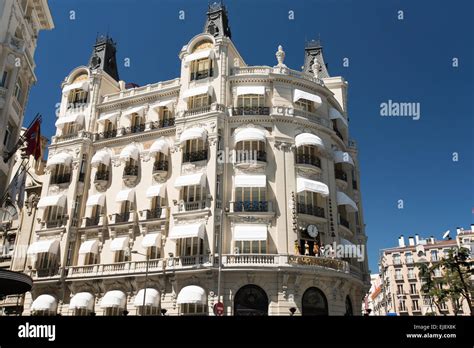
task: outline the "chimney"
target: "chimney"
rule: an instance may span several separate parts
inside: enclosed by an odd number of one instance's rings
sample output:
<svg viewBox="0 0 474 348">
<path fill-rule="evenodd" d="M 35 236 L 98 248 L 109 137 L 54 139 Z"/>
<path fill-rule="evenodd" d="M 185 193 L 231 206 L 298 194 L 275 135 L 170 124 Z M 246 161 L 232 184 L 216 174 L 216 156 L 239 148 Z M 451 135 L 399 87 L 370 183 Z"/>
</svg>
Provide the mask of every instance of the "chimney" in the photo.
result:
<svg viewBox="0 0 474 348">
<path fill-rule="evenodd" d="M 418 245 L 419 243 L 419 235 L 417 234 L 415 234 L 415 245 Z"/>
<path fill-rule="evenodd" d="M 399 247 L 405 247 L 405 244 L 404 237 L 405 236 L 401 235 L 398 240 Z"/>
<path fill-rule="evenodd" d="M 409 239 L 409 246 L 414 246 L 415 245 L 414 242 L 414 238 L 410 236 Z"/>
<path fill-rule="evenodd" d="M 459 235 L 461 231 L 460 227 L 457 227 L 456 229 L 457 235 Z"/>
</svg>

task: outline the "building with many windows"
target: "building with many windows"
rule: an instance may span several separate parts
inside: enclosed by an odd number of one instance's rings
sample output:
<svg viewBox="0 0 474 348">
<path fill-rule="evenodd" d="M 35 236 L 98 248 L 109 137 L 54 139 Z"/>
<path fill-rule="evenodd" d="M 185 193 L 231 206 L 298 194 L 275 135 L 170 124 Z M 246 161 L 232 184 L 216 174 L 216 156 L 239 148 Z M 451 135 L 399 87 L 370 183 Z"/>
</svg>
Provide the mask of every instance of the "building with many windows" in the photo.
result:
<svg viewBox="0 0 474 348">
<path fill-rule="evenodd" d="M 450 301 L 441 304 L 441 312 L 429 298 L 424 296 L 421 290 L 422 284 L 418 272 L 417 264 L 424 263 L 431 265 L 439 261 L 448 254 L 448 250 L 463 247 L 473 250 L 474 236 L 474 226 L 469 230 L 457 229 L 456 239 L 436 240 L 433 237 L 422 239 L 417 235 L 408 238 L 407 244 L 404 237 L 400 236 L 398 247 L 384 249 L 380 267 L 380 276 L 381 282 L 375 282 L 367 295 L 368 307 L 372 309 L 372 315 L 385 315 L 389 313 L 396 313 L 400 315 L 455 315 L 455 309 Z M 470 310 L 466 300 L 461 299 L 461 303 L 458 315 L 470 315 Z M 433 277 L 438 278 L 443 276 L 442 269 L 436 269 Z"/>
<path fill-rule="evenodd" d="M 204 31 L 185 44 L 180 53 L 181 75 L 175 79 L 136 88 L 120 81 L 115 58 L 116 44 L 108 37 L 98 38 L 88 65 L 74 68 L 62 83 L 62 98 L 56 133 L 50 145 L 34 240 L 28 249 L 26 259 L 35 283 L 25 302 L 25 314 L 48 315 L 59 313 L 66 315 L 157 315 L 211 315 L 215 302 L 222 301 L 227 315 L 357 315 L 369 283 L 356 144 L 349 137 L 347 114 L 347 82 L 341 77 L 331 77 L 324 62 L 320 42 L 312 41 L 305 46 L 304 71 L 294 71 L 284 64 L 285 51 L 279 46 L 276 66 L 248 66 L 232 42 L 226 10 L 221 4 L 209 5 Z M 350 256 L 355 247 L 362 247 L 358 258 Z M 339 245 L 344 253 L 336 253 Z"/>
<path fill-rule="evenodd" d="M 30 88 L 36 83 L 34 54 L 37 46 L 38 37 L 40 30 L 51 30 L 54 26 L 48 5 L 46 0 L 5 0 L 0 2 L 0 155 L 0 195 L 3 195 L 12 172 L 15 156 L 11 156 L 10 160 L 6 161 L 2 160 L 10 153 L 14 152 L 14 148 L 19 138 Z"/>
</svg>

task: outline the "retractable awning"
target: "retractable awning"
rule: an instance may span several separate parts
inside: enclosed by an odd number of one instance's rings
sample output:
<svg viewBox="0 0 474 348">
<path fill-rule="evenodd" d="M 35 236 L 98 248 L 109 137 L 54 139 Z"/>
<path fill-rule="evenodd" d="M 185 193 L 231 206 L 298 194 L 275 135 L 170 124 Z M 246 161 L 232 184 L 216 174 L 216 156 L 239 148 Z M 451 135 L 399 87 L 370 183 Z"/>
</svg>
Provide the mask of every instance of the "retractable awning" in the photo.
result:
<svg viewBox="0 0 474 348">
<path fill-rule="evenodd" d="M 327 185 L 321 182 L 304 178 L 298 176 L 297 181 L 297 193 L 305 191 L 314 192 L 320 194 L 326 198 L 329 194 L 329 189 Z"/>
<path fill-rule="evenodd" d="M 66 195 L 56 195 L 54 196 L 50 196 L 42 197 L 39 201 L 37 205 L 38 208 L 45 208 L 51 206 L 65 207 L 66 203 Z"/>
<path fill-rule="evenodd" d="M 81 243 L 81 245 L 79 250 L 79 254 L 85 254 L 90 253 L 97 254 L 98 252 L 98 248 L 99 244 L 98 240 L 88 240 Z"/>
<path fill-rule="evenodd" d="M 84 122 L 84 115 L 82 114 L 74 114 L 76 115 L 64 116 L 60 117 L 56 120 L 55 125 L 56 127 L 60 129 L 64 128 L 65 125 L 69 123 L 82 124 L 83 126 Z"/>
<path fill-rule="evenodd" d="M 234 227 L 234 233 L 233 237 L 234 241 L 262 241 L 267 240 L 267 225 L 263 224 L 239 224 Z"/>
<path fill-rule="evenodd" d="M 29 255 L 33 255 L 37 254 L 44 253 L 58 254 L 59 248 L 59 240 L 55 239 L 47 239 L 49 240 L 45 240 L 37 241 L 30 245 L 27 251 L 28 256 Z"/>
<path fill-rule="evenodd" d="M 146 248 L 153 247 L 159 247 L 160 245 L 161 237 L 161 233 L 148 233 L 143 239 L 141 245 L 142 243 L 142 247 Z"/>
<path fill-rule="evenodd" d="M 183 99 L 187 99 L 194 96 L 206 94 L 210 95 L 213 93 L 213 89 L 211 85 L 204 85 L 206 86 L 202 86 L 194 88 L 193 88 L 186 90 L 183 94 Z"/>
<path fill-rule="evenodd" d="M 136 146 L 132 145 L 128 145 L 121 151 L 120 155 L 120 159 L 124 161 L 126 161 L 130 159 L 137 160 L 138 160 L 139 154 L 139 150 Z"/>
<path fill-rule="evenodd" d="M 295 89 L 294 92 L 294 96 L 293 101 L 295 102 L 301 99 L 303 99 L 311 101 L 314 103 L 316 107 L 320 106 L 322 103 L 322 99 L 317 95 L 310 93 L 297 89 Z"/>
<path fill-rule="evenodd" d="M 69 166 L 71 163 L 73 158 L 71 154 L 65 153 L 57 153 L 48 158 L 47 164 L 47 168 L 49 168 L 56 165 L 62 165 Z"/>
<path fill-rule="evenodd" d="M 348 122 L 347 121 L 340 112 L 336 109 L 332 107 L 329 110 L 329 115 L 330 119 L 337 119 L 341 120 L 346 127 L 348 126 Z"/>
<path fill-rule="evenodd" d="M 137 115 L 143 116 L 145 106 L 137 106 L 137 107 L 133 107 L 125 110 L 122 112 L 122 117 L 130 118 L 133 114 L 139 114 Z"/>
<path fill-rule="evenodd" d="M 206 184 L 206 177 L 205 173 L 197 173 L 195 174 L 183 175 L 177 178 L 174 185 L 176 188 L 180 188 L 186 186 L 192 186 L 196 185 L 205 186 Z"/>
<path fill-rule="evenodd" d="M 260 141 L 265 142 L 266 140 L 266 136 L 264 131 L 260 129 L 256 128 L 243 128 L 245 129 L 238 130 L 234 135 L 234 142 L 237 143 L 241 141 Z"/>
<path fill-rule="evenodd" d="M 159 307 L 160 299 L 160 294 L 156 289 L 152 288 L 147 288 L 145 293 L 145 289 L 143 289 L 139 290 L 136 296 L 134 301 L 134 305 L 137 307 L 143 306 L 144 298 L 145 300 L 145 306 Z"/>
<path fill-rule="evenodd" d="M 172 240 L 187 238 L 198 237 L 202 239 L 204 238 L 205 227 L 204 223 L 192 223 L 194 224 L 189 224 L 177 225 L 173 227 L 169 234 L 168 238 Z"/>
<path fill-rule="evenodd" d="M 134 189 L 125 189 L 127 190 L 123 190 L 119 191 L 116 197 L 116 202 L 120 202 L 129 201 L 133 202 L 134 200 L 134 196 L 135 192 Z"/>
<path fill-rule="evenodd" d="M 126 305 L 126 294 L 123 292 L 119 290 L 113 290 L 107 292 L 102 299 L 101 302 L 100 306 L 103 308 L 118 307 L 124 309 L 125 309 Z"/>
<path fill-rule="evenodd" d="M 146 193 L 146 197 L 149 198 L 157 197 L 157 196 L 161 197 L 165 197 L 166 189 L 166 185 L 164 184 L 160 184 L 158 185 L 151 186 L 147 189 Z"/>
<path fill-rule="evenodd" d="M 265 86 L 239 86 L 236 88 L 236 92 L 237 96 L 244 95 L 252 94 L 259 95 L 264 95 L 265 93 Z"/>
<path fill-rule="evenodd" d="M 347 163 L 352 165 L 353 167 L 354 165 L 354 163 L 352 158 L 348 152 L 339 151 L 335 151 L 334 154 L 334 162 L 337 163 Z"/>
<path fill-rule="evenodd" d="M 86 204 L 86 206 L 96 206 L 94 205 L 104 206 L 105 204 L 105 194 L 96 194 L 88 197 Z"/>
<path fill-rule="evenodd" d="M 97 121 L 97 122 L 102 123 L 106 122 L 104 121 L 108 121 L 112 122 L 115 121 L 118 116 L 119 116 L 119 112 L 115 111 L 115 112 L 106 113 L 101 115 Z"/>
<path fill-rule="evenodd" d="M 43 311 L 56 312 L 57 310 L 57 302 L 56 298 L 52 296 L 47 294 L 43 294 L 43 295 L 38 296 L 33 302 L 31 306 L 31 311 Z"/>
<path fill-rule="evenodd" d="M 129 237 L 117 237 L 113 239 L 110 245 L 110 250 L 113 251 L 117 251 L 126 250 L 128 247 L 129 241 Z"/>
<path fill-rule="evenodd" d="M 266 187 L 266 175 L 236 175 L 235 177 L 234 186 L 237 187 L 262 187 L 262 188 Z"/>
<path fill-rule="evenodd" d="M 89 81 L 84 80 L 84 81 L 77 82 L 69 85 L 67 85 L 63 88 L 62 93 L 65 94 L 73 90 L 82 90 L 87 91 L 89 88 Z"/>
<path fill-rule="evenodd" d="M 169 146 L 168 142 L 164 139 L 162 138 L 158 138 L 151 146 L 149 152 L 151 154 L 162 153 L 166 155 L 167 153 L 168 155 Z"/>
<path fill-rule="evenodd" d="M 206 293 L 204 289 L 198 286 L 192 285 L 183 288 L 179 293 L 177 299 L 177 304 L 206 304 L 207 302 L 207 298 Z"/>
<path fill-rule="evenodd" d="M 309 133 L 304 133 L 297 135 L 295 138 L 295 144 L 297 147 L 306 145 L 315 146 L 324 149 L 325 147 L 323 142 L 321 138 L 316 135 Z"/>
<path fill-rule="evenodd" d="M 210 58 L 210 59 L 214 58 L 214 50 L 212 49 L 206 49 L 208 50 L 203 50 L 187 55 L 184 59 L 184 61 L 188 63 L 189 62 L 197 60 L 206 58 Z"/>
<path fill-rule="evenodd" d="M 356 203 L 348 196 L 343 192 L 338 191 L 337 194 L 337 204 L 340 205 L 345 205 L 350 212 L 354 212 L 358 211 L 358 208 Z"/>
<path fill-rule="evenodd" d="M 204 141 L 206 141 L 207 135 L 207 131 L 203 128 L 193 127 L 195 128 L 190 128 L 183 131 L 183 132 L 180 136 L 180 142 L 181 144 L 187 140 L 200 139 Z"/>
<path fill-rule="evenodd" d="M 110 155 L 107 151 L 102 150 L 95 153 L 91 160 L 91 166 L 93 167 L 97 167 L 101 164 L 108 166 L 110 165 L 111 156 Z"/>
<path fill-rule="evenodd" d="M 70 300 L 69 309 L 73 310 L 76 309 L 85 309 L 91 311 L 95 310 L 94 309 L 94 301 L 95 303 L 94 295 L 88 292 L 79 292 L 74 295 Z"/>
</svg>

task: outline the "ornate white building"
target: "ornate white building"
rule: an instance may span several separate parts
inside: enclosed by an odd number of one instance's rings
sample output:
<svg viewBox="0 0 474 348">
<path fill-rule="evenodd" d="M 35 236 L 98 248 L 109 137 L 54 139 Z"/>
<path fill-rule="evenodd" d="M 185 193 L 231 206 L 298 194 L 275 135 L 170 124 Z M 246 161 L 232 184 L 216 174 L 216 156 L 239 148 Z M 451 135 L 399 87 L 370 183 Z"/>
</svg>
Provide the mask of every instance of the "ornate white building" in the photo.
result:
<svg viewBox="0 0 474 348">
<path fill-rule="evenodd" d="M 38 206 L 43 212 L 38 219 L 35 242 L 29 247 L 27 256 L 34 282 L 33 292 L 25 300 L 25 314 L 101 315 L 148 314 L 213 314 L 213 305 L 221 299 L 225 315 L 331 315 L 360 314 L 360 304 L 369 285 L 366 253 L 359 259 L 333 257 L 322 256 L 322 246 L 332 244 L 351 247 L 366 244 L 359 186 L 359 176 L 356 145 L 349 139 L 346 102 L 347 82 L 341 77 L 329 77 L 319 42 L 312 41 L 306 46 L 304 72 L 296 71 L 284 66 L 284 50 L 279 46 L 276 66 L 247 66 L 232 42 L 225 7 L 216 4 L 209 7 L 204 32 L 195 36 L 180 50 L 181 75 L 173 80 L 132 88 L 119 80 L 115 58 L 115 44 L 109 37 L 98 39 L 88 66 L 77 67 L 67 76 L 62 86 L 62 102 L 49 154 L 42 193 Z"/>
</svg>

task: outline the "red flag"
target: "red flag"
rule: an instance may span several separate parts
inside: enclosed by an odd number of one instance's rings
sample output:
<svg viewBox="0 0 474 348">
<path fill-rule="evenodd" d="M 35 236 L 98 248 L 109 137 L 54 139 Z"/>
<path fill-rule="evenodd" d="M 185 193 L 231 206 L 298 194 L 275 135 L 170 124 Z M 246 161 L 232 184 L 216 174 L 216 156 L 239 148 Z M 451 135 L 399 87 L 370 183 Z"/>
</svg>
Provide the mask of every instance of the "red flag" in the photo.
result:
<svg viewBox="0 0 474 348">
<path fill-rule="evenodd" d="M 40 132 L 41 118 L 37 118 L 33 123 L 26 131 L 23 135 L 24 139 L 27 144 L 26 149 L 26 154 L 35 156 L 34 157 L 36 161 L 41 157 L 42 153 L 41 144 L 41 136 Z"/>
</svg>

